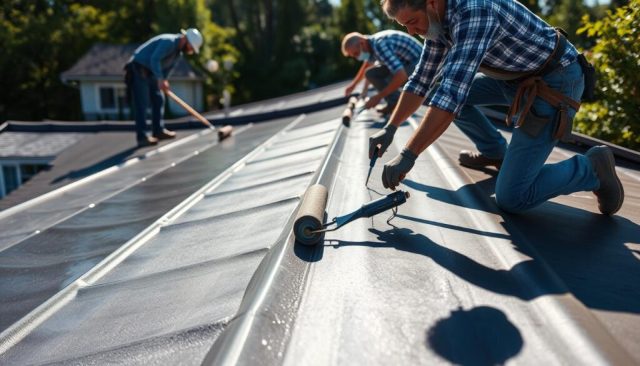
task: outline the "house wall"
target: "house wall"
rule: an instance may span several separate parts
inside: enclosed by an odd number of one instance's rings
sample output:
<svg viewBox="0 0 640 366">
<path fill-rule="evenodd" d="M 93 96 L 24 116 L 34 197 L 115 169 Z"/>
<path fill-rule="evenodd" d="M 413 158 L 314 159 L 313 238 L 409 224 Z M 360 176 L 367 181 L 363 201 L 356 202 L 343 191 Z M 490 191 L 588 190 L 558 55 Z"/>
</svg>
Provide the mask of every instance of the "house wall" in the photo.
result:
<svg viewBox="0 0 640 366">
<path fill-rule="evenodd" d="M 109 87 L 124 90 L 125 86 L 124 82 L 112 81 L 81 81 L 79 85 L 81 97 L 81 105 L 84 116 L 86 120 L 98 120 L 109 119 L 107 120 L 132 119 L 128 108 L 101 109 L 100 96 L 100 87 Z M 198 111 L 202 112 L 204 108 L 203 99 L 203 85 L 201 81 L 197 80 L 170 80 L 171 90 L 188 104 Z M 170 113 L 165 109 L 165 116 L 180 117 L 188 114 L 183 108 L 171 100 L 169 100 Z"/>
</svg>

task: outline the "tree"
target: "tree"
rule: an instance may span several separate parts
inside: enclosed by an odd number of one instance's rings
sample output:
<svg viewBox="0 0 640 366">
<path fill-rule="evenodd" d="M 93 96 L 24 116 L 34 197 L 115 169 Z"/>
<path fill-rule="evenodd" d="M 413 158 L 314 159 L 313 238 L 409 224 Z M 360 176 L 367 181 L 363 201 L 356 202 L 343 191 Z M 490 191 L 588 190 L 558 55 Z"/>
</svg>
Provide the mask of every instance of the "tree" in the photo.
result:
<svg viewBox="0 0 640 366">
<path fill-rule="evenodd" d="M 591 21 L 588 15 L 584 17 L 584 26 L 578 31 L 595 40 L 595 45 L 589 53 L 590 59 L 594 62 L 598 75 L 597 96 L 600 100 L 596 103 L 584 104 L 576 117 L 576 130 L 586 134 L 634 149 L 640 148 L 640 121 L 638 117 L 640 110 L 640 0 L 631 0 L 627 6 L 608 11 L 605 18 L 595 21 Z"/>
<path fill-rule="evenodd" d="M 209 58 L 230 59 L 235 61 L 239 54 L 229 41 L 234 35 L 231 30 L 220 27 L 211 21 L 211 17 L 204 0 L 143 0 L 139 1 L 117 0 L 106 1 L 98 0 L 73 1 L 69 0 L 5 0 L 0 7 L 0 47 L 4 54 L 0 61 L 0 76 L 3 86 L 0 90 L 0 122 L 7 119 L 38 120 L 45 118 L 62 119 L 81 119 L 79 91 L 62 84 L 60 74 L 72 66 L 96 42 L 123 44 L 130 43 L 141 43 L 160 32 L 177 33 L 181 27 L 197 26 L 204 35 L 205 45 L 201 54 L 190 59 L 193 66 L 201 68 Z M 205 93 L 220 93 L 225 86 L 223 82 L 232 82 L 232 75 L 227 75 L 223 73 L 209 74 L 205 89 Z"/>
<path fill-rule="evenodd" d="M 587 40 L 578 36 L 577 31 L 581 24 L 581 20 L 584 15 L 588 13 L 588 9 L 584 4 L 582 0 L 561 0 L 556 2 L 556 5 L 553 12 L 549 15 L 548 19 L 549 23 L 566 31 L 568 35 L 568 39 L 574 44 L 580 46 L 587 46 Z"/>
<path fill-rule="evenodd" d="M 77 4 L 72 1 L 57 1 L 36 0 L 28 2 L 16 1 L 5 1 L 0 9 L 0 45 L 3 51 L 3 56 L 0 60 L 0 77 L 4 83 L 0 91 L 0 119 L 21 119 L 38 120 L 44 118 L 70 119 L 80 117 L 79 96 L 77 91 L 62 85 L 58 75 L 71 66 L 86 50 L 94 42 L 107 40 L 108 26 L 114 14 L 99 12 L 94 6 Z"/>
</svg>

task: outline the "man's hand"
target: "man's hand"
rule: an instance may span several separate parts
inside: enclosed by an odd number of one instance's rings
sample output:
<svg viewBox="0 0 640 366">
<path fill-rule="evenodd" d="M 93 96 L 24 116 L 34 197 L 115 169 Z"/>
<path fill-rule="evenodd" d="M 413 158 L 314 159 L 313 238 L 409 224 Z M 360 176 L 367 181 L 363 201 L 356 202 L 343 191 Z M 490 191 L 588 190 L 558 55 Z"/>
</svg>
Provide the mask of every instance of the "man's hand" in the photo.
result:
<svg viewBox="0 0 640 366">
<path fill-rule="evenodd" d="M 165 92 L 169 90 L 169 83 L 168 81 L 163 79 L 159 79 L 158 82 L 158 87 L 160 90 Z"/>
<path fill-rule="evenodd" d="M 345 89 L 345 96 L 349 96 L 353 93 L 353 89 L 354 91 L 356 85 L 352 84 L 349 84 Z"/>
<path fill-rule="evenodd" d="M 369 109 L 374 107 L 379 104 L 382 98 L 378 95 L 380 94 L 376 94 L 367 101 L 364 106 L 365 109 Z"/>
<path fill-rule="evenodd" d="M 371 159 L 375 150 L 376 146 L 380 146 L 378 153 L 378 157 L 381 157 L 387 149 L 393 140 L 394 135 L 397 129 L 397 127 L 393 125 L 389 124 L 369 138 L 369 159 Z"/>
<path fill-rule="evenodd" d="M 382 178 L 383 186 L 395 191 L 395 189 L 405 177 L 407 173 L 411 170 L 417 157 L 418 156 L 406 148 L 400 154 L 390 161 L 385 164 L 383 169 Z"/>
</svg>

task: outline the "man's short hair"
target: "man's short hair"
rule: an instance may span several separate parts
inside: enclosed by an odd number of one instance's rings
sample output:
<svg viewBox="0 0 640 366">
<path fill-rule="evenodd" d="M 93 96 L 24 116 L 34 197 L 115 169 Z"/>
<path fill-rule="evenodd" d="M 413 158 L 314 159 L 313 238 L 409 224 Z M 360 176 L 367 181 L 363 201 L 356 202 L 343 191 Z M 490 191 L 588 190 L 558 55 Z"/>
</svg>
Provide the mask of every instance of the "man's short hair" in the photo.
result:
<svg viewBox="0 0 640 366">
<path fill-rule="evenodd" d="M 409 7 L 413 10 L 420 10 L 426 8 L 426 0 L 381 0 L 380 4 L 383 8 L 386 14 L 390 18 L 394 18 L 399 10 L 405 7 Z M 386 3 L 386 8 L 384 7 Z"/>
<path fill-rule="evenodd" d="M 357 45 L 362 37 L 365 37 L 360 33 L 356 32 L 352 32 L 344 36 L 342 43 L 341 49 L 344 56 L 348 56 L 347 49 L 349 49 Z"/>
</svg>

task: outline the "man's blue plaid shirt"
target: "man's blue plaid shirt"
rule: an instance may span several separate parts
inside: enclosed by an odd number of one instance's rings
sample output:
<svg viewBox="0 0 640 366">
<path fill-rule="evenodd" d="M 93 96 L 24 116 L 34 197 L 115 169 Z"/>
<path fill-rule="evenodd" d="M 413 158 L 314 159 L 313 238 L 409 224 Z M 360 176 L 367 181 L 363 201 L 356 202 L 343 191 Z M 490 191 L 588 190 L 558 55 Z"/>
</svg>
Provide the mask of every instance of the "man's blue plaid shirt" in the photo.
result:
<svg viewBox="0 0 640 366">
<path fill-rule="evenodd" d="M 446 39 L 436 41 L 425 40 L 420 61 L 404 88 L 405 91 L 421 96 L 427 96 L 427 104 L 457 114 L 465 103 L 473 79 L 481 63 L 497 69 L 516 72 L 526 72 L 535 71 L 543 65 L 554 49 L 556 38 L 555 30 L 517 1 L 513 0 L 446 0 L 447 8 L 445 18 L 442 22 Z M 561 65 L 566 66 L 576 59 L 578 53 L 574 47 L 569 45 L 561 59 Z M 439 84 L 431 90 L 434 82 Z"/>
<path fill-rule="evenodd" d="M 368 37 L 369 42 L 373 49 L 373 55 L 380 63 L 384 65 L 394 74 L 400 70 L 406 65 L 413 65 L 417 63 L 420 58 L 422 50 L 422 45 L 413 37 L 405 33 L 392 30 L 386 30 L 374 34 Z"/>
</svg>

